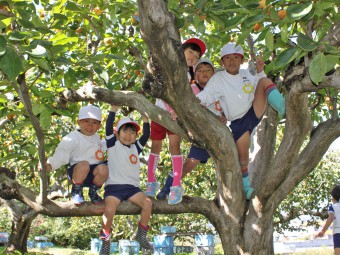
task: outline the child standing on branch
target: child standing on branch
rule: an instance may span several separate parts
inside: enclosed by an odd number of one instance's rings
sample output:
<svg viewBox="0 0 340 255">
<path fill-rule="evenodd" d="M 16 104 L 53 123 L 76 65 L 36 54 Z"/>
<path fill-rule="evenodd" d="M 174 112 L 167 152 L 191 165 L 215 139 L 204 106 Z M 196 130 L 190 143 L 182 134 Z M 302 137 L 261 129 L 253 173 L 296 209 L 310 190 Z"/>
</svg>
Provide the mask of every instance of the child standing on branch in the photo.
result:
<svg viewBox="0 0 340 255">
<path fill-rule="evenodd" d="M 83 191 L 83 187 L 89 187 L 89 196 L 92 202 L 100 202 L 104 200 L 97 194 L 97 190 L 103 185 L 108 176 L 108 166 L 103 162 L 106 149 L 105 141 L 101 140 L 99 135 L 97 132 L 101 126 L 102 114 L 101 109 L 92 105 L 88 105 L 80 108 L 78 119 L 79 130 L 73 131 L 64 137 L 57 147 L 53 155 L 47 160 L 46 165 L 47 171 L 57 169 L 64 165 L 69 164 L 71 165 L 67 171 L 68 177 L 72 182 L 71 201 L 78 205 L 84 203 Z"/>
<path fill-rule="evenodd" d="M 181 202 L 184 191 L 181 185 L 181 181 L 183 165 L 183 159 L 180 148 L 181 138 L 154 121 L 151 121 L 151 138 L 152 140 L 151 151 L 148 162 L 148 180 L 146 186 L 146 190 L 145 194 L 149 196 L 154 196 L 159 188 L 159 184 L 155 177 L 155 173 L 159 159 L 159 155 L 162 149 L 162 141 L 166 138 L 166 134 L 168 134 L 169 144 L 169 150 L 171 154 L 172 162 L 172 172 L 166 180 L 166 184 L 157 196 L 157 199 L 162 200 L 168 199 L 168 204 L 177 204 Z M 194 79 L 193 67 L 205 52 L 206 48 L 205 43 L 201 40 L 196 38 L 192 38 L 185 41 L 182 45 L 188 68 L 188 79 L 191 84 Z M 156 99 L 156 105 L 169 112 L 173 120 L 176 120 L 177 116 L 171 107 L 166 103 L 160 99 Z"/>
<path fill-rule="evenodd" d="M 328 213 L 328 218 L 321 231 L 314 235 L 314 238 L 319 237 L 323 237 L 325 233 L 332 223 L 333 223 L 333 234 L 334 254 L 336 255 L 340 255 L 340 185 L 336 185 L 332 190 L 331 192 L 332 200 L 333 203 L 329 206 Z"/>
<path fill-rule="evenodd" d="M 102 228 L 100 235 L 103 243 L 100 254 L 110 255 L 110 235 L 113 222 L 113 218 L 120 203 L 127 200 L 141 207 L 141 216 L 138 227 L 136 239 L 144 249 L 152 249 L 151 245 L 146 238 L 149 227 L 148 223 L 151 215 L 152 203 L 151 199 L 144 194 L 139 187 L 140 181 L 140 163 L 139 156 L 149 137 L 150 131 L 150 127 L 147 116 L 142 115 L 143 121 L 143 135 L 136 141 L 140 127 L 135 120 L 128 117 L 122 119 L 117 123 L 116 132 L 114 135 L 113 125 L 118 106 L 113 105 L 106 122 L 106 136 L 108 152 L 108 158 L 109 176 L 105 184 L 105 192 L 104 196 L 105 208 L 102 221 Z"/>
<path fill-rule="evenodd" d="M 248 173 L 249 152 L 250 142 L 250 135 L 253 129 L 260 123 L 266 108 L 267 100 L 271 106 L 279 112 L 282 117 L 285 116 L 285 101 L 275 85 L 271 80 L 267 78 L 264 72 L 264 64 L 262 59 L 258 59 L 256 65 L 258 74 L 255 76 L 251 75 L 249 71 L 244 69 L 239 69 L 244 59 L 244 53 L 241 46 L 231 43 L 223 45 L 221 52 L 221 58 L 225 71 L 218 72 L 211 78 L 203 91 L 197 95 L 203 105 L 209 105 L 216 101 L 220 102 L 223 111 L 228 121 L 231 121 L 230 127 L 237 147 L 242 173 L 244 188 L 247 200 L 250 200 L 254 192 L 250 184 Z"/>
</svg>

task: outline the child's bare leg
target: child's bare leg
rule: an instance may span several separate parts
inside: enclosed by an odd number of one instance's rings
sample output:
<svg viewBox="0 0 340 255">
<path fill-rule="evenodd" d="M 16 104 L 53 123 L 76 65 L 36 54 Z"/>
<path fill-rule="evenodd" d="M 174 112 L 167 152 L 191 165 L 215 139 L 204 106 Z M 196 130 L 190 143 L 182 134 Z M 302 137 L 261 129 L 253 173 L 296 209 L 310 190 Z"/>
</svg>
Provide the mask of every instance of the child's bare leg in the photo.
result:
<svg viewBox="0 0 340 255">
<path fill-rule="evenodd" d="M 273 83 L 270 79 L 266 78 L 261 78 L 258 83 L 256 88 L 254 97 L 253 106 L 255 113 L 257 118 L 261 118 L 265 111 L 267 101 L 266 88 L 267 87 Z"/>
<path fill-rule="evenodd" d="M 199 160 L 191 158 L 187 158 L 184 163 L 183 166 L 182 179 L 194 169 L 200 162 Z"/>
<path fill-rule="evenodd" d="M 149 227 L 148 223 L 151 216 L 152 203 L 151 199 L 141 192 L 139 192 L 130 198 L 129 201 L 130 201 L 138 205 L 138 206 L 142 208 L 141 213 L 141 217 L 140 221 L 138 225 L 138 230 L 136 235 L 136 239 L 139 243 L 144 249 L 152 249 L 152 245 L 150 244 L 146 238 Z"/>
<path fill-rule="evenodd" d="M 172 156 L 173 155 L 181 155 L 180 146 L 181 140 L 180 136 L 179 136 L 175 134 L 171 134 L 170 136 L 169 134 L 169 150 Z"/>
<path fill-rule="evenodd" d="M 265 109 L 267 98 L 269 103 L 275 110 L 279 112 L 282 117 L 286 116 L 285 115 L 285 101 L 283 96 L 278 91 L 276 86 L 270 79 L 266 78 L 261 78 L 258 83 L 255 93 L 255 97 L 253 103 L 254 110 L 256 115 L 258 118 L 262 116 L 265 110 Z"/>
<path fill-rule="evenodd" d="M 111 231 L 112 226 L 113 222 L 113 218 L 118 207 L 121 202 L 119 199 L 113 196 L 107 196 L 104 201 L 105 202 L 105 206 L 104 213 L 102 219 L 102 231 L 103 229 L 104 233 L 109 234 Z"/>
<path fill-rule="evenodd" d="M 335 248 L 334 251 L 335 251 L 335 255 L 340 255 L 340 248 Z"/>
<path fill-rule="evenodd" d="M 151 199 L 141 192 L 140 192 L 129 198 L 129 202 L 130 201 L 141 207 L 141 215 L 140 222 L 144 227 L 148 226 L 148 223 L 151 216 L 152 204 L 152 203 Z"/>
<path fill-rule="evenodd" d="M 250 186 L 250 182 L 248 174 L 249 151 L 250 141 L 250 132 L 248 131 L 242 135 L 236 142 L 239 158 L 240 163 L 242 172 L 243 183 L 246 197 L 247 200 L 250 200 L 254 192 L 254 189 Z"/>
<path fill-rule="evenodd" d="M 88 161 L 82 161 L 78 163 L 77 163 L 73 170 L 72 181 L 77 184 L 82 184 L 87 176 L 90 170 L 90 166 Z"/>
<path fill-rule="evenodd" d="M 94 177 L 93 182 L 96 186 L 101 187 L 107 179 L 109 174 L 108 167 L 106 164 L 100 164 L 94 169 L 93 173 Z"/>
</svg>

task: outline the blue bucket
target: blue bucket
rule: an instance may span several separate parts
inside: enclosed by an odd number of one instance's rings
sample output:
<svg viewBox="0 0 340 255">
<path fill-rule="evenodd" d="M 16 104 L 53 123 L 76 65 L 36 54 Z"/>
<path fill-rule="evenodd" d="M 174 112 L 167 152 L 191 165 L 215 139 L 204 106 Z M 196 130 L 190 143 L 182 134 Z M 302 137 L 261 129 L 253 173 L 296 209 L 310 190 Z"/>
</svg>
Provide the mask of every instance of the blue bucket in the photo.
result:
<svg viewBox="0 0 340 255">
<path fill-rule="evenodd" d="M 210 234 L 199 234 L 195 235 L 195 245 L 198 246 L 210 246 L 214 247 L 214 235 Z"/>
<path fill-rule="evenodd" d="M 173 247 L 174 245 L 174 238 L 173 236 L 159 235 L 155 235 L 154 238 L 154 247 Z"/>
<path fill-rule="evenodd" d="M 95 238 L 91 238 L 91 252 L 94 253 L 99 253 L 101 248 L 102 242 L 100 239 Z"/>
<path fill-rule="evenodd" d="M 176 233 L 176 229 L 177 231 L 176 227 L 172 226 L 161 226 L 161 232 L 162 234 L 167 233 Z"/>
<path fill-rule="evenodd" d="M 110 254 L 112 254 L 118 252 L 118 243 L 116 242 L 112 242 L 110 245 Z"/>
<path fill-rule="evenodd" d="M 119 240 L 119 254 L 127 255 L 131 255 L 138 254 L 140 249 L 140 246 L 138 242 L 137 241 L 123 240 Z"/>
</svg>

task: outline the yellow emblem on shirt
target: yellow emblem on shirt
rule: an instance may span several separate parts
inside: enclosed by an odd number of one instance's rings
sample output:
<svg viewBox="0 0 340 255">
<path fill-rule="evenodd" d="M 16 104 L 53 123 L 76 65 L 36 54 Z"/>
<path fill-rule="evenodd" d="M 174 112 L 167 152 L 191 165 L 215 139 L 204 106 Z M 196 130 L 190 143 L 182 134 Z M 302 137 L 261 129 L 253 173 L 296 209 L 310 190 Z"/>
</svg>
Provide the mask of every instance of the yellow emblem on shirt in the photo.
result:
<svg viewBox="0 0 340 255">
<path fill-rule="evenodd" d="M 242 89 L 243 89 L 244 93 L 248 94 L 253 93 L 254 89 L 254 86 L 250 83 L 248 83 L 244 85 Z"/>
</svg>

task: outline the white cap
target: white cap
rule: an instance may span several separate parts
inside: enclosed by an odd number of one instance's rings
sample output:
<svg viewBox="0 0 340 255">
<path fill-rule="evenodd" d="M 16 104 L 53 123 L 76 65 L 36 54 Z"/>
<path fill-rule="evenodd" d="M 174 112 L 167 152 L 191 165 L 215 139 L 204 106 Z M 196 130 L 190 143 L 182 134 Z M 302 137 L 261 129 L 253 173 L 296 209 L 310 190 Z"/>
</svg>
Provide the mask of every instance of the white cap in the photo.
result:
<svg viewBox="0 0 340 255">
<path fill-rule="evenodd" d="M 224 45 L 221 50 L 221 57 L 222 59 L 225 55 L 232 54 L 238 54 L 244 57 L 244 53 L 242 47 L 233 43 L 228 43 Z"/>
<path fill-rule="evenodd" d="M 140 127 L 137 122 L 133 119 L 129 117 L 124 117 L 126 118 L 122 118 L 118 123 L 116 128 L 117 132 L 118 132 L 122 125 L 123 126 L 125 124 L 133 124 L 136 128 L 137 133 L 140 129 Z"/>
<path fill-rule="evenodd" d="M 213 64 L 210 60 L 205 58 L 203 58 L 199 59 L 199 61 L 195 64 L 194 68 L 194 72 L 195 71 L 199 64 L 203 63 L 207 63 L 208 64 L 214 69 L 214 65 Z"/>
<path fill-rule="evenodd" d="M 78 119 L 79 120 L 90 118 L 88 119 L 94 119 L 100 121 L 102 121 L 102 113 L 100 108 L 93 105 L 89 105 L 82 107 L 79 112 Z"/>
</svg>

